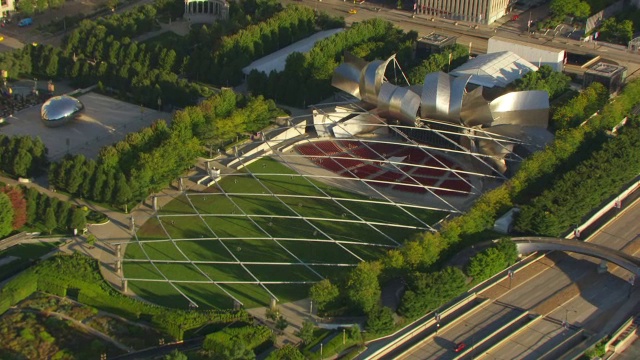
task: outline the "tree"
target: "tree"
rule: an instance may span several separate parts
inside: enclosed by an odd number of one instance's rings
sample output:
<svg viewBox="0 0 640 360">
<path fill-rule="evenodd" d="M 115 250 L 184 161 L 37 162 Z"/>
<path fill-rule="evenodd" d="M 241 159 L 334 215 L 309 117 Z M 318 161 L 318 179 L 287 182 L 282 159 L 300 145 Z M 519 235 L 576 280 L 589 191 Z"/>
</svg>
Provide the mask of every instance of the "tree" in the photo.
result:
<svg viewBox="0 0 640 360">
<path fill-rule="evenodd" d="M 255 354 L 247 345 L 243 340 L 237 339 L 229 346 L 225 348 L 221 355 L 224 360 L 251 360 L 255 359 Z"/>
<path fill-rule="evenodd" d="M 79 229 L 77 230 L 82 231 L 86 226 L 86 213 L 83 209 L 79 207 L 75 207 L 72 211 L 71 219 L 69 224 L 70 228 L 75 229 Z"/>
<path fill-rule="evenodd" d="M 315 328 L 314 323 L 308 320 L 304 320 L 302 326 L 302 328 L 295 334 L 302 339 L 305 344 L 309 344 L 314 338 L 314 330 Z"/>
<path fill-rule="evenodd" d="M 591 14 L 591 10 L 590 5 L 586 2 L 578 0 L 552 0 L 550 7 L 551 12 L 558 18 L 563 18 L 566 16 L 573 16 L 581 19 L 586 18 Z"/>
<path fill-rule="evenodd" d="M 46 211 L 45 215 L 44 224 L 45 229 L 51 234 L 53 230 L 57 227 L 57 222 L 53 207 L 49 206 Z"/>
<path fill-rule="evenodd" d="M 26 191 L 26 202 L 27 220 L 26 218 L 28 224 L 34 224 L 36 219 L 37 211 L 37 204 L 38 198 L 40 194 L 36 189 L 29 187 Z"/>
<path fill-rule="evenodd" d="M 13 165 L 12 170 L 13 175 L 21 177 L 25 177 L 27 176 L 32 163 L 32 157 L 30 153 L 25 150 L 20 149 L 15 157 L 13 161 Z"/>
<path fill-rule="evenodd" d="M 8 196 L 4 193 L 0 193 L 0 238 L 4 237 L 12 232 L 13 229 L 12 224 L 13 223 L 14 213 L 11 202 Z"/>
<path fill-rule="evenodd" d="M 350 272 L 347 284 L 347 296 L 351 303 L 365 313 L 367 313 L 373 309 L 379 301 L 381 293 L 378 277 L 382 269 L 380 262 L 361 262 L 355 269 Z"/>
<path fill-rule="evenodd" d="M 289 325 L 289 324 L 285 317 L 281 315 L 280 315 L 276 321 L 275 327 L 280 331 L 284 331 Z"/>
<path fill-rule="evenodd" d="M 270 353 L 266 360 L 305 360 L 306 358 L 300 351 L 298 348 L 290 344 L 287 344 L 282 347 Z"/>
<path fill-rule="evenodd" d="M 132 194 L 125 177 L 121 171 L 118 175 L 118 179 L 116 185 L 113 201 L 116 204 L 123 205 L 124 209 L 126 214 L 127 210 L 127 206 L 128 202 L 132 200 Z"/>
<path fill-rule="evenodd" d="M 94 246 L 97 240 L 97 239 L 93 234 L 89 234 L 87 237 L 87 242 L 89 245 L 90 246 Z"/>
<path fill-rule="evenodd" d="M 335 300 L 339 295 L 339 290 L 337 286 L 331 283 L 330 279 L 323 279 L 323 280 L 314 284 L 310 289 L 310 298 L 314 301 L 315 305 L 318 310 L 323 310 L 326 305 L 331 302 Z"/>
<path fill-rule="evenodd" d="M 24 226 L 27 220 L 27 204 L 22 191 L 19 187 L 13 187 L 7 186 L 2 189 L 2 192 L 6 194 L 10 200 L 13 211 L 13 215 L 12 226 L 14 230 L 18 230 Z"/>
<path fill-rule="evenodd" d="M 507 264 L 506 259 L 504 254 L 495 248 L 490 248 L 483 251 L 471 258 L 467 270 L 468 275 L 474 278 L 474 281 L 479 282 L 489 278 L 505 268 Z"/>
<path fill-rule="evenodd" d="M 366 324 L 367 331 L 376 334 L 387 332 L 392 329 L 394 325 L 393 312 L 390 308 L 386 307 L 380 307 L 376 306 L 369 312 Z"/>
<path fill-rule="evenodd" d="M 164 356 L 163 359 L 164 360 L 188 360 L 188 356 L 183 353 L 177 350 L 175 350 L 170 353 Z"/>
</svg>

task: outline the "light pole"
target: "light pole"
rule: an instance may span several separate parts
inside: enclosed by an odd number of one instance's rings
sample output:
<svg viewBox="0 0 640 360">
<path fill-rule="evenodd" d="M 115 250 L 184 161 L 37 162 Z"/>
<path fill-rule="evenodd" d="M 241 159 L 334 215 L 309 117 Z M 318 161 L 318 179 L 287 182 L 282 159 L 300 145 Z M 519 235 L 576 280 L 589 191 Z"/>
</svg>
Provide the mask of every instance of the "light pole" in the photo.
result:
<svg viewBox="0 0 640 360">
<path fill-rule="evenodd" d="M 577 311 L 573 309 L 566 309 L 565 307 L 565 318 L 563 322 L 563 328 L 564 326 L 565 330 L 569 330 L 568 315 L 569 312 L 577 313 Z"/>
<path fill-rule="evenodd" d="M 512 282 L 514 275 L 514 273 L 512 269 L 509 269 L 508 271 L 509 281 L 510 279 L 509 284 L 509 288 L 510 290 L 512 286 Z"/>
</svg>

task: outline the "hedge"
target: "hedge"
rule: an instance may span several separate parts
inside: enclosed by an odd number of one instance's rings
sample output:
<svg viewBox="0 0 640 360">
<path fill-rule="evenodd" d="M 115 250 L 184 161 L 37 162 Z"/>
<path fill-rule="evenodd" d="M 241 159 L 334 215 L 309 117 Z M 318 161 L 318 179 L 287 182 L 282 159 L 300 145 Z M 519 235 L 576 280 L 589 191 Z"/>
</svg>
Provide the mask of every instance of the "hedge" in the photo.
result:
<svg viewBox="0 0 640 360">
<path fill-rule="evenodd" d="M 42 262 L 10 280 L 0 292 L 0 314 L 38 290 L 59 295 L 68 294 L 70 289 L 76 289 L 78 293 L 78 301 L 101 310 L 114 313 L 134 321 L 147 320 L 154 326 L 176 339 L 182 339 L 184 332 L 191 329 L 198 328 L 210 323 L 228 323 L 236 321 L 248 321 L 249 315 L 244 311 L 186 311 L 166 308 L 149 304 L 123 295 L 111 288 L 102 278 L 99 272 L 97 261 L 80 254 L 76 253 L 72 255 L 59 255 Z"/>
</svg>

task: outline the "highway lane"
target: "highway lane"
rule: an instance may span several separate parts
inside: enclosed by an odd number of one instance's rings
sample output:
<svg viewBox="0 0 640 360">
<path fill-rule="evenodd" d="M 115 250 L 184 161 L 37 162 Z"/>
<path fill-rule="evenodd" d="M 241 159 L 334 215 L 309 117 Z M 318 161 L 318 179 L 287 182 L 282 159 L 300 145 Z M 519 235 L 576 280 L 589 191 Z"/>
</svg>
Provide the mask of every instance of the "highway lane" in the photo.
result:
<svg viewBox="0 0 640 360">
<path fill-rule="evenodd" d="M 442 359 L 449 359 L 454 358 L 456 354 L 453 350 L 456 344 L 463 342 L 468 346 L 472 347 L 481 340 L 489 336 L 496 330 L 503 326 L 523 313 L 521 310 L 512 308 L 489 302 L 489 303 L 474 311 L 473 315 L 442 328 L 437 335 L 424 342 L 424 344 L 398 358 L 398 359 L 409 360 L 431 359 L 435 358 Z"/>
<path fill-rule="evenodd" d="M 490 289 L 480 294 L 494 301 L 492 305 L 523 309 L 542 315 L 542 319 L 529 324 L 512 338 L 486 353 L 482 358 L 495 359 L 536 359 L 564 343 L 570 346 L 580 337 L 572 338 L 578 329 L 584 329 L 594 333 L 614 325 L 615 320 L 622 319 L 629 301 L 639 301 L 636 296 L 629 299 L 628 271 L 610 265 L 610 271 L 601 274 L 597 271 L 600 260 L 580 255 L 554 252 L 537 262 L 534 274 L 520 276 L 518 272 L 509 286 L 509 280 L 505 280 L 495 286 L 498 290 Z M 463 340 L 468 345 L 491 334 L 482 327 L 489 324 L 481 310 L 464 316 L 452 329 L 442 329 L 442 335 L 434 337 L 404 356 L 408 359 L 451 358 L 452 344 Z M 637 220 L 640 216 L 640 202 L 636 202 L 594 236 L 592 242 L 618 249 L 626 248 L 634 253 L 639 246 L 640 230 Z M 460 323 L 477 325 L 460 328 Z M 564 320 L 569 324 L 569 330 L 563 327 Z"/>
</svg>

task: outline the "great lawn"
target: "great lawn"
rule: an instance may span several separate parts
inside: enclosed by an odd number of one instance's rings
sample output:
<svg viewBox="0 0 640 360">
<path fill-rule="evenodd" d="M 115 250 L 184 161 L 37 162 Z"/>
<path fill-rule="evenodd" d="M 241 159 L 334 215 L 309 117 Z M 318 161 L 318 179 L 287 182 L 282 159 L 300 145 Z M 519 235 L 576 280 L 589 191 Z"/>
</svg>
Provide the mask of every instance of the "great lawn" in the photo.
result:
<svg viewBox="0 0 640 360">
<path fill-rule="evenodd" d="M 345 191 L 302 176 L 277 161 L 266 158 L 247 166 L 249 170 L 226 176 L 205 192 L 184 194 L 170 202 L 140 228 L 134 241 L 127 246 L 124 265 L 124 274 L 133 292 L 155 303 L 185 309 L 189 303 L 179 292 L 182 292 L 202 308 L 230 308 L 234 303 L 225 291 L 240 301 L 248 308 L 268 305 L 272 292 L 282 303 L 306 297 L 310 283 L 326 278 L 334 279 L 345 274 L 362 260 L 376 259 L 415 233 L 424 231 L 443 217 L 444 213 L 408 205 L 386 202 Z M 279 283 L 254 284 L 258 281 Z M 157 282 L 132 279 L 162 280 Z"/>
</svg>

